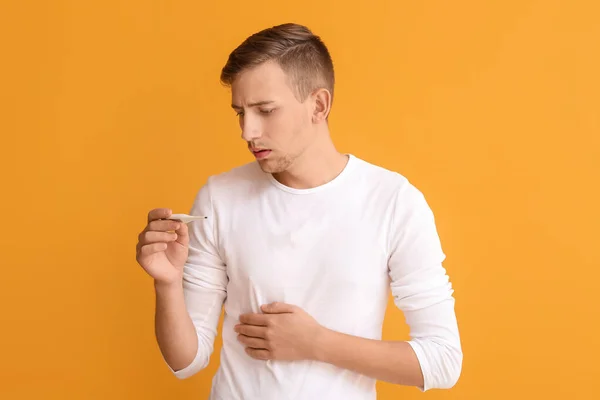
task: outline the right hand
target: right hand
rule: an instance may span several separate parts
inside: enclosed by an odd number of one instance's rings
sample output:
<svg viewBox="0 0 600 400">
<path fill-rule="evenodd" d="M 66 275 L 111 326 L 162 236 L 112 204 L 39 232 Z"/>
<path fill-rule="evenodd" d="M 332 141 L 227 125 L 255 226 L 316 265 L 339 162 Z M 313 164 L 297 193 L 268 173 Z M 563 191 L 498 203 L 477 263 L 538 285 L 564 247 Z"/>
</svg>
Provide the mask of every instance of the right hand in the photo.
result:
<svg viewBox="0 0 600 400">
<path fill-rule="evenodd" d="M 187 259 L 189 239 L 187 225 L 179 221 L 166 219 L 173 213 L 170 209 L 162 208 L 152 209 L 148 214 L 148 223 L 144 230 L 140 233 L 138 239 L 136 260 L 143 268 L 157 283 L 168 284 L 181 283 L 183 275 L 183 267 Z"/>
</svg>

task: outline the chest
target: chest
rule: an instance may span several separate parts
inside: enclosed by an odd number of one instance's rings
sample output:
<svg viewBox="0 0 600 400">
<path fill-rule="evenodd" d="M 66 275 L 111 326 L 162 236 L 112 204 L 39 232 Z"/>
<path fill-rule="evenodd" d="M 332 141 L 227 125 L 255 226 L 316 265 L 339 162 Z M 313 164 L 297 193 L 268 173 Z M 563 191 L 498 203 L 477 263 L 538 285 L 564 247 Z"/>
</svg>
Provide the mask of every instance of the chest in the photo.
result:
<svg viewBox="0 0 600 400">
<path fill-rule="evenodd" d="M 250 215 L 240 216 L 232 226 L 223 245 L 230 281 L 234 284 L 250 284 L 260 289 L 291 288 L 305 289 L 325 285 L 329 287 L 343 285 L 350 287 L 379 282 L 387 276 L 387 236 L 383 221 L 369 220 L 369 216 L 353 215 L 331 207 L 326 213 L 313 210 L 303 210 L 299 212 L 265 216 L 258 213 Z"/>
</svg>

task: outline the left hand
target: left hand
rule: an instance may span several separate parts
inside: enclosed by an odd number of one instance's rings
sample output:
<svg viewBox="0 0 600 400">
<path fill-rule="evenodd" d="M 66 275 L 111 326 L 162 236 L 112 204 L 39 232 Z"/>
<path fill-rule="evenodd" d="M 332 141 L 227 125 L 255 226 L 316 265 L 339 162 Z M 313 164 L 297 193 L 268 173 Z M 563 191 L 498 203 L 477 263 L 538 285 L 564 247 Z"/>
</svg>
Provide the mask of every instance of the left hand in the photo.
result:
<svg viewBox="0 0 600 400">
<path fill-rule="evenodd" d="M 243 314 L 239 316 L 240 324 L 235 326 L 234 330 L 238 333 L 238 340 L 247 347 L 246 352 L 253 358 L 261 360 L 316 360 L 318 356 L 318 339 L 326 330 L 312 317 L 299 307 L 283 303 L 272 303 L 260 307 L 264 314 L 256 313 Z"/>
</svg>

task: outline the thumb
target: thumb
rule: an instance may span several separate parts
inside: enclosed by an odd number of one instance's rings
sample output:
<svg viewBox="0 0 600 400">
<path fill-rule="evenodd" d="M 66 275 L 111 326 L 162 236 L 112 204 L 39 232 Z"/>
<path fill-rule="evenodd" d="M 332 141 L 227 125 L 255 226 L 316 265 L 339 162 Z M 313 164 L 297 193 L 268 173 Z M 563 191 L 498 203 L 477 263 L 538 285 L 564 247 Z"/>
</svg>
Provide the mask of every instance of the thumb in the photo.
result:
<svg viewBox="0 0 600 400">
<path fill-rule="evenodd" d="M 282 313 L 290 313 L 294 312 L 295 308 L 293 305 L 291 305 L 279 302 L 275 302 L 261 306 L 261 310 L 265 313 L 273 314 Z"/>
<path fill-rule="evenodd" d="M 186 247 L 188 246 L 189 242 L 189 234 L 188 229 L 189 229 L 186 223 L 181 222 L 178 229 L 174 232 L 177 234 L 177 242 Z"/>
</svg>

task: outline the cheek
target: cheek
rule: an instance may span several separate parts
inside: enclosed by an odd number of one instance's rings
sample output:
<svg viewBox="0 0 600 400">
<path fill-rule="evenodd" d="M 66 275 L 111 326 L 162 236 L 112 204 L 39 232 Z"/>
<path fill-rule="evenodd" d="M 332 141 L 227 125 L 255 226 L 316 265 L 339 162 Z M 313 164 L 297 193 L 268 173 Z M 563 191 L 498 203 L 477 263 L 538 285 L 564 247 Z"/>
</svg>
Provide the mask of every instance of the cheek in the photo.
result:
<svg viewBox="0 0 600 400">
<path fill-rule="evenodd" d="M 275 140 L 283 140 L 290 136 L 293 132 L 296 124 L 293 118 L 288 115 L 280 114 L 274 115 L 266 120 L 264 125 L 266 134 Z"/>
<path fill-rule="evenodd" d="M 308 120 L 305 114 L 300 112 L 294 113 L 286 113 L 283 112 L 272 115 L 271 117 L 264 119 L 264 129 L 263 134 L 271 140 L 275 144 L 284 150 L 299 146 L 304 140 L 304 134 Z"/>
</svg>

